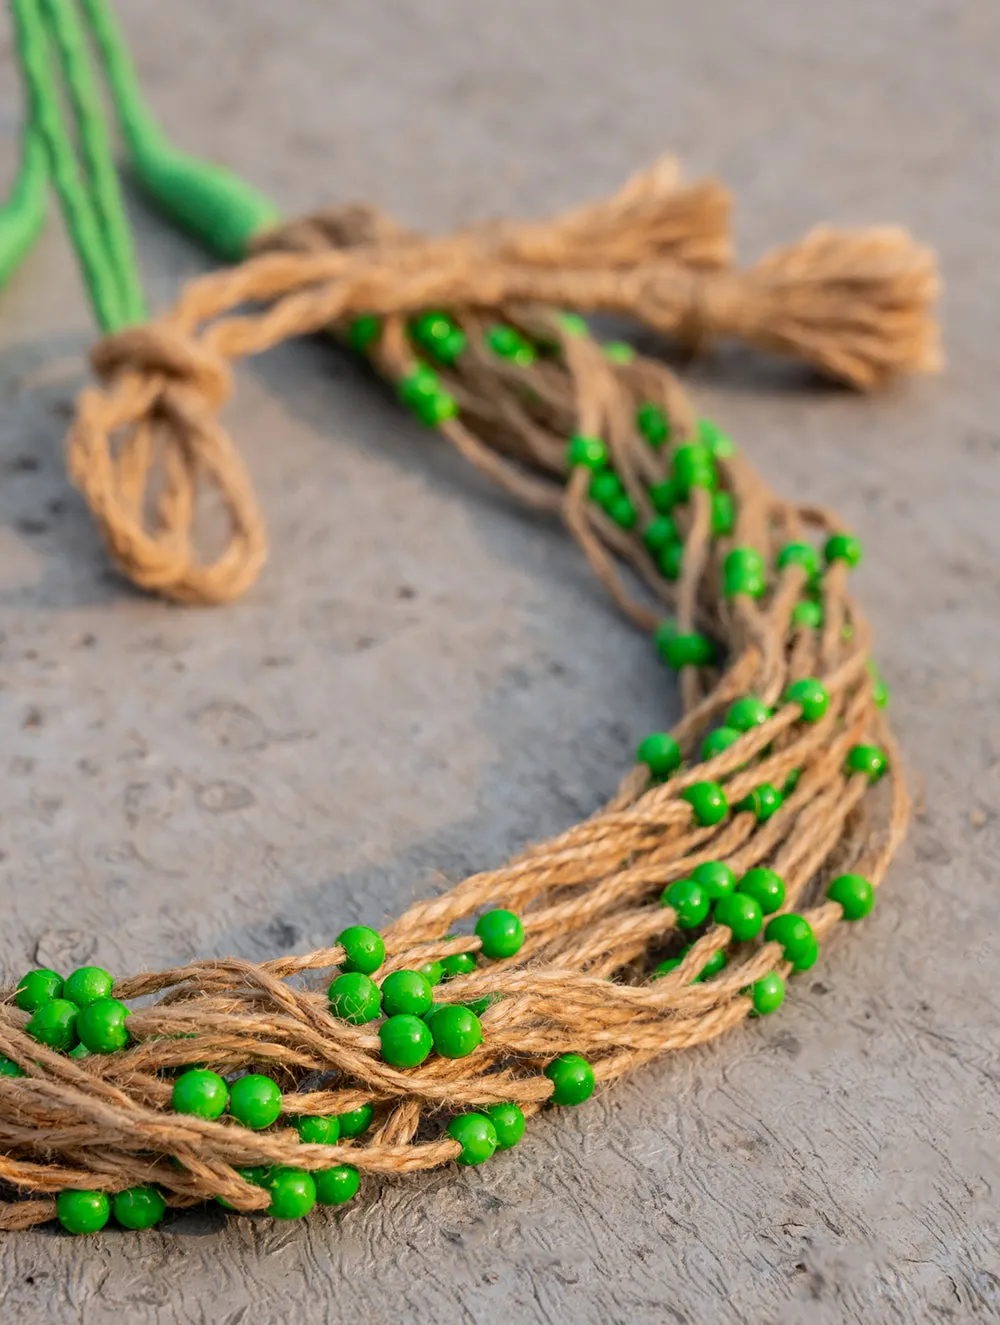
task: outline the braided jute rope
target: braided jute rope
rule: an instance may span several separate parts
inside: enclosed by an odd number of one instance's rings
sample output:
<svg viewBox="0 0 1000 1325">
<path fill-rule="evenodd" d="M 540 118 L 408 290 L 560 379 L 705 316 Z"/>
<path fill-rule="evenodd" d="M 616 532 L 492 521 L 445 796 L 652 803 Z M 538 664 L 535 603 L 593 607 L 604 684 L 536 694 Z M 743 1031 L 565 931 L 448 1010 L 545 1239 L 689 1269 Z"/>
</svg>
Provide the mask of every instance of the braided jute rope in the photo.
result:
<svg viewBox="0 0 1000 1325">
<path fill-rule="evenodd" d="M 677 583 L 664 578 L 641 538 L 655 514 L 649 492 L 670 473 L 670 448 L 653 449 L 635 427 L 638 406 L 655 403 L 669 418 L 671 446 L 691 440 L 697 427 L 691 402 L 667 367 L 640 354 L 621 363 L 552 307 L 625 311 L 693 345 L 727 334 L 798 357 L 864 388 L 936 364 L 933 260 L 900 231 L 817 232 L 744 273 L 729 270 L 728 199 L 715 183 L 680 185 L 671 163 L 659 163 L 611 199 L 539 225 L 492 225 L 435 241 L 409 236 L 370 208 L 335 209 L 266 237 L 251 261 L 193 282 L 165 317 L 98 343 L 92 361 L 105 385 L 82 392 L 68 442 L 69 472 L 91 505 L 116 561 L 137 584 L 185 602 L 226 602 L 249 588 L 265 560 L 265 533 L 246 470 L 216 415 L 231 389 L 230 362 L 296 335 L 341 328 L 363 312 L 383 319 L 370 359 L 389 381 L 405 381 L 418 365 L 407 322 L 415 311 L 445 307 L 469 339 L 464 353 L 439 378 L 459 407 L 440 432 L 478 468 L 532 508 L 560 514 L 599 578 L 634 624 L 650 631 L 670 612 L 682 633 L 699 631 L 717 644 L 722 662 L 681 670 L 684 715 L 673 732 L 688 762 L 665 782 L 653 782 L 644 763 L 627 772 L 611 801 L 589 819 L 409 910 L 381 930 L 387 956 L 375 978 L 480 946 L 469 921 L 490 904 L 517 912 L 527 937 L 515 958 L 486 962 L 434 990 L 440 1003 L 495 998 L 481 1015 L 484 1042 L 471 1056 L 398 1071 L 383 1060 L 375 1024 L 355 1026 L 332 1016 L 324 987 L 344 953 L 337 947 L 271 961 L 209 960 L 118 981 L 114 997 L 142 1002 L 130 1013 L 128 1048 L 75 1060 L 30 1038 L 10 987 L 0 992 L 0 1049 L 25 1075 L 0 1077 L 0 1177 L 17 1195 L 0 1206 L 0 1229 L 25 1228 L 54 1216 L 54 1193 L 69 1188 L 112 1192 L 153 1183 L 174 1207 L 221 1196 L 240 1212 L 265 1209 L 270 1195 L 235 1172 L 242 1166 L 288 1165 L 312 1171 L 348 1163 L 367 1173 L 410 1173 L 454 1161 L 461 1148 L 444 1130 L 452 1113 L 512 1100 L 530 1116 L 553 1092 L 543 1067 L 563 1052 L 584 1054 L 604 1084 L 665 1053 L 707 1041 L 742 1022 L 753 1006 L 743 990 L 771 972 L 791 973 L 777 942 L 733 943 L 730 929 L 710 922 L 673 972 L 652 982 L 652 966 L 681 945 L 674 910 L 658 902 L 664 887 L 707 861 L 726 861 L 737 874 L 766 864 L 786 881 L 784 909 L 803 913 L 822 944 L 843 916 L 824 890 L 833 873 L 855 869 L 877 886 L 904 834 L 909 802 L 869 668 L 871 631 L 847 592 L 845 562 L 835 560 L 822 576 L 822 628 L 792 623 L 808 574 L 801 564 L 771 570 L 784 544 L 825 537 L 841 528 L 831 513 L 773 495 L 738 451 L 716 455 L 719 483 L 736 501 L 735 528 L 713 537 L 711 492 L 697 486 L 671 514 L 685 545 Z M 195 1062 L 228 1076 L 251 1070 L 271 1076 L 283 1091 L 282 1119 L 266 1132 L 171 1112 L 174 1069 Z M 567 466 L 569 435 L 600 436 L 639 517 L 632 530 L 613 522 L 589 496 L 590 471 Z M 734 810 L 715 826 L 699 827 L 682 792 L 704 779 L 722 783 L 731 807 L 764 782 L 782 788 L 796 769 L 802 773 L 771 818 Z M 774 708 L 773 716 L 709 762 L 697 762 L 701 740 L 734 699 L 751 693 Z M 366 1138 L 336 1145 L 303 1144 L 290 1124 L 296 1116 L 338 1114 L 371 1101 L 377 1122 Z M 211 562 L 200 559 L 193 530 L 199 483 L 218 492 L 231 522 L 226 549 Z M 733 547 L 756 547 L 770 570 L 765 596 L 723 596 L 722 562 Z M 497 322 L 516 328 L 541 352 L 524 367 L 485 348 L 484 331 Z M 818 677 L 831 697 L 826 715 L 812 724 L 783 696 L 791 681 Z M 890 774 L 877 785 L 844 767 L 850 748 L 872 742 L 889 752 Z M 727 948 L 730 962 L 714 979 L 691 983 L 713 953 Z"/>
</svg>

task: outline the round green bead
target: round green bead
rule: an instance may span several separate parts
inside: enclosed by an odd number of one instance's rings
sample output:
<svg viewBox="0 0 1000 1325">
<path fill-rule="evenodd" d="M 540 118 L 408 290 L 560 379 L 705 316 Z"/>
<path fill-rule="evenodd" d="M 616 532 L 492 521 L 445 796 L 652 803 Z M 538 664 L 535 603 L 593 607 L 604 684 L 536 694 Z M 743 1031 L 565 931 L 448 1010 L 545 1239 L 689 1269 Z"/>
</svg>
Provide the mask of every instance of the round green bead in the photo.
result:
<svg viewBox="0 0 1000 1325">
<path fill-rule="evenodd" d="M 468 347 L 468 340 L 465 332 L 456 326 L 448 336 L 427 346 L 429 353 L 441 363 L 447 366 L 454 365 Z"/>
<path fill-rule="evenodd" d="M 381 1011 L 381 992 L 371 977 L 360 972 L 350 972 L 336 977 L 331 983 L 328 990 L 331 1014 L 354 1025 L 361 1025 L 377 1018 Z"/>
<path fill-rule="evenodd" d="M 441 311 L 433 310 L 423 313 L 412 319 L 409 325 L 409 331 L 413 338 L 424 346 L 431 346 L 435 343 L 445 340 L 457 329 L 457 325 L 449 315 Z"/>
<path fill-rule="evenodd" d="M 581 466 L 594 470 L 604 469 L 609 461 L 609 452 L 602 438 L 578 434 L 571 438 L 567 448 L 567 464 L 570 469 Z"/>
<path fill-rule="evenodd" d="M 701 826 L 711 826 L 723 821 L 729 810 L 728 802 L 722 786 L 715 782 L 703 781 L 693 784 L 681 793 L 681 797 L 691 805 L 696 822 Z"/>
<path fill-rule="evenodd" d="M 723 753 L 742 738 L 743 732 L 724 725 L 714 730 L 707 735 L 702 743 L 701 752 L 702 760 L 706 762 Z"/>
<path fill-rule="evenodd" d="M 829 706 L 829 695 L 824 685 L 816 678 L 802 678 L 788 686 L 784 695 L 785 702 L 799 704 L 802 709 L 802 718 L 809 722 L 817 722 L 825 716 Z"/>
<path fill-rule="evenodd" d="M 590 330 L 586 320 L 578 314 L 570 312 L 558 312 L 556 316 L 556 321 L 564 333 L 570 336 L 579 337 L 588 335 Z"/>
<path fill-rule="evenodd" d="M 78 1042 L 77 1023 L 79 1009 L 76 1004 L 64 999 L 53 999 L 37 1008 L 26 1026 L 27 1033 L 40 1043 L 60 1052 L 67 1052 L 75 1048 Z"/>
<path fill-rule="evenodd" d="M 793 609 L 791 619 L 794 626 L 812 629 L 818 629 L 822 626 L 824 617 L 822 605 L 817 601 L 810 599 L 804 599 L 795 605 Z"/>
<path fill-rule="evenodd" d="M 826 893 L 827 898 L 840 904 L 843 910 L 843 918 L 848 921 L 854 921 L 862 918 L 869 914 L 874 904 L 874 890 L 869 880 L 856 873 L 845 873 L 834 879 L 830 884 Z"/>
<path fill-rule="evenodd" d="M 624 341 L 607 341 L 602 347 L 606 358 L 613 363 L 623 365 L 631 363 L 636 358 L 636 352 L 633 346 Z"/>
<path fill-rule="evenodd" d="M 111 1215 L 111 1201 L 105 1192 L 68 1190 L 58 1193 L 56 1200 L 57 1219 L 68 1232 L 78 1235 L 86 1235 L 96 1233 L 105 1227 Z"/>
<path fill-rule="evenodd" d="M 481 1016 L 494 1002 L 499 1002 L 503 995 L 497 993 L 480 997 L 482 998 L 467 1001 L 464 1005 L 468 1010 L 477 1016 Z"/>
<path fill-rule="evenodd" d="M 287 1167 L 279 1167 L 272 1170 L 266 1184 L 272 1197 L 266 1213 L 277 1219 L 296 1219 L 306 1216 L 315 1205 L 317 1197 L 316 1185 L 312 1174 L 303 1170 Z"/>
<path fill-rule="evenodd" d="M 784 959 L 796 966 L 802 956 L 808 957 L 817 945 L 811 925 L 803 916 L 795 913 L 785 913 L 773 917 L 766 926 L 764 936 L 767 941 L 782 944 Z"/>
<path fill-rule="evenodd" d="M 790 542 L 781 549 L 777 558 L 777 565 L 779 569 L 784 569 L 789 566 L 796 565 L 801 566 L 810 578 L 818 574 L 820 570 L 820 558 L 816 549 L 810 544 L 803 542 Z"/>
<path fill-rule="evenodd" d="M 851 748 L 847 757 L 845 770 L 848 774 L 857 773 L 864 773 L 872 783 L 878 780 L 884 775 L 888 767 L 888 758 L 885 752 L 877 746 L 866 744 L 860 744 Z"/>
<path fill-rule="evenodd" d="M 172 1094 L 172 1107 L 175 1112 L 192 1115 L 211 1120 L 216 1119 L 223 1114 L 228 1104 L 229 1093 L 225 1080 L 214 1072 L 204 1069 L 191 1069 L 179 1076 L 174 1084 Z"/>
<path fill-rule="evenodd" d="M 493 1125 L 497 1139 L 497 1149 L 504 1150 L 512 1148 L 522 1139 L 525 1129 L 525 1117 L 519 1106 L 511 1102 L 486 1106 L 482 1111 Z"/>
<path fill-rule="evenodd" d="M 809 969 L 814 965 L 818 958 L 819 952 L 819 945 L 817 940 L 813 938 L 811 943 L 808 947 L 804 947 L 794 964 L 793 969 L 798 972 L 804 971 Z"/>
<path fill-rule="evenodd" d="M 475 955 L 471 953 L 457 953 L 442 959 L 443 977 L 446 981 L 456 977 L 471 974 L 476 970 L 476 962 Z"/>
<path fill-rule="evenodd" d="M 432 987 L 440 983 L 444 977 L 444 971 L 442 962 L 438 960 L 432 960 L 425 963 L 418 968 L 418 972 L 426 977 Z"/>
<path fill-rule="evenodd" d="M 784 1002 L 785 992 L 785 983 L 779 974 L 772 972 L 753 983 L 751 990 L 754 1012 L 759 1016 L 767 1015 L 775 1011 Z"/>
<path fill-rule="evenodd" d="M 797 768 L 791 771 L 786 779 L 782 789 L 782 795 L 786 798 L 790 796 L 795 790 L 801 778 L 803 769 Z"/>
<path fill-rule="evenodd" d="M 415 970 L 400 970 L 392 973 L 386 977 L 381 986 L 382 1008 L 386 1016 L 405 1014 L 421 1017 L 433 1003 L 432 985 L 426 976 Z"/>
<path fill-rule="evenodd" d="M 712 456 L 717 459 L 725 459 L 735 454 L 736 448 L 730 437 L 712 420 L 703 418 L 698 420 L 696 425 L 698 438 L 701 444 L 706 447 Z"/>
<path fill-rule="evenodd" d="M 745 595 L 754 598 L 761 598 L 766 590 L 763 559 L 758 551 L 752 548 L 734 548 L 727 554 L 723 567 L 723 591 L 726 597 Z"/>
<path fill-rule="evenodd" d="M 379 1029 L 382 1057 L 390 1066 L 400 1069 L 408 1069 L 420 1065 L 430 1054 L 433 1044 L 431 1032 L 425 1022 L 413 1015 L 399 1014 L 384 1021 Z"/>
<path fill-rule="evenodd" d="M 694 928 L 702 924 L 708 916 L 711 902 L 708 892 L 693 879 L 679 879 L 667 886 L 661 897 L 661 905 L 671 907 L 675 910 L 677 927 L 683 929 Z"/>
<path fill-rule="evenodd" d="M 496 324 L 487 331 L 485 339 L 490 349 L 501 358 L 509 359 L 524 368 L 535 362 L 537 356 L 534 347 L 519 331 L 509 325 Z"/>
<path fill-rule="evenodd" d="M 340 1137 L 340 1123 L 337 1116 L 299 1116 L 293 1121 L 302 1143 L 330 1145 L 336 1144 Z"/>
<path fill-rule="evenodd" d="M 717 486 L 717 477 L 713 458 L 707 447 L 696 443 L 679 446 L 673 456 L 673 475 L 681 492 L 687 497 L 693 487 L 700 487 L 712 490 Z"/>
<path fill-rule="evenodd" d="M 668 515 L 661 515 L 653 519 L 643 533 L 643 541 L 650 554 L 655 557 L 667 547 L 678 541 L 677 531 L 673 520 Z"/>
<path fill-rule="evenodd" d="M 717 537 L 724 537 L 730 535 L 735 526 L 736 518 L 736 512 L 735 499 L 729 491 L 721 489 L 713 493 L 712 500 L 711 522 L 713 535 Z"/>
<path fill-rule="evenodd" d="M 838 560 L 844 561 L 851 568 L 855 567 L 860 563 L 863 553 L 861 542 L 855 537 L 841 532 L 830 537 L 825 544 L 824 555 L 827 563 L 831 564 Z"/>
<path fill-rule="evenodd" d="M 475 934 L 481 941 L 483 955 L 492 960 L 500 960 L 512 957 L 520 950 L 524 941 L 524 929 L 519 917 L 511 911 L 497 908 L 483 914 L 478 920 L 475 927 Z"/>
<path fill-rule="evenodd" d="M 707 637 L 696 633 L 674 633 L 660 650 L 662 656 L 672 669 L 679 670 L 686 666 L 697 666 L 706 665 L 714 661 L 716 654 L 715 646 Z"/>
<path fill-rule="evenodd" d="M 267 1166 L 253 1166 L 251 1167 L 237 1167 L 234 1171 L 247 1182 L 260 1187 L 266 1187 L 273 1170 Z M 224 1208 L 228 1210 L 236 1210 L 235 1206 L 221 1196 L 216 1196 L 215 1200 Z"/>
<path fill-rule="evenodd" d="M 16 1078 L 26 1076 L 25 1071 L 16 1063 L 6 1056 L 0 1055 L 0 1077 Z"/>
<path fill-rule="evenodd" d="M 759 867 L 747 871 L 738 882 L 737 893 L 752 897 L 759 903 L 762 914 L 768 915 L 777 911 L 784 902 L 786 893 L 784 882 L 776 872 L 766 867 Z"/>
<path fill-rule="evenodd" d="M 432 398 L 442 389 L 438 374 L 425 364 L 418 364 L 406 375 L 400 379 L 397 388 L 400 398 L 404 404 L 415 409 L 420 402 Z"/>
<path fill-rule="evenodd" d="M 322 1205 L 341 1205 L 352 1199 L 358 1191 L 360 1180 L 358 1170 L 353 1166 L 344 1164 L 313 1172 L 317 1202 Z"/>
<path fill-rule="evenodd" d="M 708 960 L 695 978 L 695 982 L 702 982 L 712 978 L 721 972 L 727 964 L 727 954 L 724 948 L 715 952 Z"/>
<path fill-rule="evenodd" d="M 606 505 L 605 509 L 610 519 L 621 528 L 629 530 L 635 527 L 638 521 L 638 511 L 628 494 L 623 493 Z"/>
<path fill-rule="evenodd" d="M 555 1084 L 551 1099 L 552 1103 L 559 1105 L 578 1105 L 587 1100 L 593 1093 L 595 1086 L 595 1077 L 592 1067 L 584 1057 L 573 1053 L 566 1053 L 553 1060 L 545 1069 L 545 1075 Z"/>
<path fill-rule="evenodd" d="M 588 496 L 599 505 L 606 508 L 617 499 L 625 494 L 625 489 L 618 475 L 611 470 L 605 470 L 595 471 L 588 488 Z"/>
<path fill-rule="evenodd" d="M 652 733 L 643 739 L 636 748 L 635 758 L 637 763 L 646 764 L 653 778 L 665 778 L 678 769 L 682 761 L 681 749 L 675 739 L 669 733 Z"/>
<path fill-rule="evenodd" d="M 139 1230 L 153 1227 L 162 1220 L 166 1211 L 166 1203 L 159 1190 L 151 1186 L 137 1186 L 118 1193 L 114 1196 L 112 1206 L 115 1219 L 122 1226 L 131 1230 Z"/>
<path fill-rule="evenodd" d="M 62 998 L 63 984 L 62 977 L 56 972 L 46 968 L 37 968 L 26 973 L 20 981 L 15 998 L 16 1006 L 24 1011 L 34 1011 L 50 1000 Z"/>
<path fill-rule="evenodd" d="M 639 406 L 636 415 L 636 425 L 640 433 L 652 447 L 659 448 L 669 437 L 670 427 L 666 414 L 663 409 L 651 402 L 645 402 Z"/>
<path fill-rule="evenodd" d="M 457 1116 L 452 1119 L 447 1128 L 448 1135 L 458 1142 L 461 1147 L 461 1152 L 456 1161 L 463 1166 L 473 1166 L 490 1159 L 498 1147 L 498 1137 L 493 1123 L 485 1114 L 473 1112 Z"/>
<path fill-rule="evenodd" d="M 682 964 L 683 958 L 679 956 L 672 958 L 666 959 L 655 967 L 651 975 L 652 980 L 660 979 L 670 973 Z"/>
<path fill-rule="evenodd" d="M 719 899 L 714 908 L 714 919 L 717 924 L 726 926 L 731 930 L 734 940 L 744 942 L 751 940 L 759 933 L 763 922 L 763 914 L 759 902 L 753 897 L 747 894 L 737 892 Z"/>
<path fill-rule="evenodd" d="M 726 725 L 741 732 L 748 732 L 754 727 L 766 723 L 772 715 L 772 709 L 761 700 L 753 696 L 745 696 L 733 702 L 728 709 L 725 720 Z"/>
<path fill-rule="evenodd" d="M 867 667 L 873 681 L 872 700 L 879 709 L 885 708 L 889 699 L 889 690 L 881 679 L 874 661 L 869 660 Z"/>
<path fill-rule="evenodd" d="M 765 822 L 776 813 L 783 803 L 783 794 L 771 784 L 764 783 L 755 788 L 734 807 L 737 812 L 751 812 L 759 822 Z"/>
<path fill-rule="evenodd" d="M 351 348 L 360 353 L 367 353 L 380 337 L 382 326 L 381 318 L 373 314 L 362 314 L 351 321 L 348 331 L 348 342 Z"/>
<path fill-rule="evenodd" d="M 684 545 L 679 539 L 666 545 L 657 556 L 657 565 L 665 579 L 674 582 L 679 578 L 683 567 Z"/>
<path fill-rule="evenodd" d="M 672 477 L 648 487 L 648 495 L 651 503 L 656 511 L 662 515 L 668 514 L 683 500 L 683 496 L 676 481 Z"/>
<path fill-rule="evenodd" d="M 698 866 L 691 872 L 691 877 L 704 888 L 713 902 L 732 894 L 736 887 L 736 876 L 730 867 L 723 862 L 709 861 Z"/>
<path fill-rule="evenodd" d="M 273 1080 L 260 1074 L 246 1074 L 231 1085 L 229 1108 L 233 1117 L 244 1126 L 253 1130 L 262 1130 L 272 1125 L 281 1114 L 282 1102 L 280 1089 Z"/>
<path fill-rule="evenodd" d="M 431 395 L 419 397 L 413 404 L 414 411 L 419 420 L 427 427 L 436 427 L 444 422 L 457 416 L 458 412 L 457 400 L 448 392 L 442 389 Z"/>
<path fill-rule="evenodd" d="M 113 977 L 102 968 L 94 966 L 83 966 L 72 972 L 65 980 L 61 997 L 83 1008 L 92 1003 L 109 997 L 113 986 Z"/>
<path fill-rule="evenodd" d="M 351 926 L 341 932 L 336 939 L 336 943 L 344 949 L 344 956 L 340 964 L 341 970 L 348 973 L 360 973 L 371 975 L 384 962 L 385 950 L 383 940 L 378 932 L 366 926 Z"/>
<path fill-rule="evenodd" d="M 445 1005 L 437 1011 L 430 1023 L 430 1030 L 435 1051 L 443 1057 L 454 1059 L 467 1057 L 482 1043 L 483 1033 L 478 1017 L 464 1005 Z"/>
<path fill-rule="evenodd" d="M 116 1052 L 125 1048 L 130 1038 L 126 1025 L 130 1010 L 120 1001 L 104 997 L 79 1010 L 76 1026 L 78 1037 L 89 1052 L 104 1054 Z"/>
<path fill-rule="evenodd" d="M 371 1103 L 367 1102 L 356 1108 L 337 1115 L 340 1136 L 341 1140 L 352 1139 L 364 1134 L 370 1126 L 374 1115 L 374 1110 Z"/>
</svg>

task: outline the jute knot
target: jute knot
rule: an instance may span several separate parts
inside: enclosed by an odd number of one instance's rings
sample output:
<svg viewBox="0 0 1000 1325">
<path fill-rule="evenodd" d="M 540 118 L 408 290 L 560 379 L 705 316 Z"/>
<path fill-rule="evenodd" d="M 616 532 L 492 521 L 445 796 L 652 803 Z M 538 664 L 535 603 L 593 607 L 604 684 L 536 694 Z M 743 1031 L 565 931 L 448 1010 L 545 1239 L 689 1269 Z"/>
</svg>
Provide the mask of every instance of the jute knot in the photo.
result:
<svg viewBox="0 0 1000 1325">
<path fill-rule="evenodd" d="M 102 380 L 108 382 L 125 373 L 132 372 L 146 378 L 161 377 L 165 379 L 164 387 L 187 386 L 203 401 L 206 409 L 216 413 L 232 392 L 232 373 L 225 359 L 165 323 L 130 328 L 96 342 L 91 352 L 91 363 Z"/>
</svg>

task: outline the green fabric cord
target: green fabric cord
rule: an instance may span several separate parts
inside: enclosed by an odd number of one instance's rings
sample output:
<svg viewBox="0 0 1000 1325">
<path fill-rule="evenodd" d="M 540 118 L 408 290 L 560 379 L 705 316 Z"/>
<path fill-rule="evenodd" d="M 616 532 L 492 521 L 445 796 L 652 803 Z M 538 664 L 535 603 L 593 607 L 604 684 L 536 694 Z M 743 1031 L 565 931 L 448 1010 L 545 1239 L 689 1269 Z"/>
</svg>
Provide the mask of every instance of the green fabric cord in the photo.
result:
<svg viewBox="0 0 1000 1325">
<path fill-rule="evenodd" d="M 234 173 L 177 150 L 169 142 L 146 107 L 122 33 L 107 0 L 81 0 L 100 52 L 119 122 L 138 179 L 161 211 L 224 260 L 237 261 L 245 256 L 252 237 L 282 220 L 279 211 L 268 199 Z"/>
<path fill-rule="evenodd" d="M 14 185 L 7 201 L 0 211 L 0 289 L 4 286 L 35 242 L 44 226 L 47 204 L 48 166 L 44 140 L 41 135 L 29 122 L 23 133 L 20 163 Z"/>
</svg>

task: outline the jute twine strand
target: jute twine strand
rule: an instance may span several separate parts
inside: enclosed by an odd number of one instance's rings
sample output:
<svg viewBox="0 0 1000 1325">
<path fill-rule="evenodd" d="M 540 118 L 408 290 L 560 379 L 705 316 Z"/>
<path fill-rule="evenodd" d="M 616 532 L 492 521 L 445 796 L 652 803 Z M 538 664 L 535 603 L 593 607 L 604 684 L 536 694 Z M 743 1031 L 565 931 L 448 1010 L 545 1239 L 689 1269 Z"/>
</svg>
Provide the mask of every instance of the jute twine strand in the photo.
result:
<svg viewBox="0 0 1000 1325">
<path fill-rule="evenodd" d="M 729 929 L 714 924 L 670 974 L 651 983 L 649 970 L 677 942 L 676 914 L 657 900 L 665 886 L 707 860 L 725 860 L 737 873 L 768 864 L 786 880 L 785 909 L 804 913 L 822 943 L 843 913 L 823 896 L 830 875 L 853 868 L 878 885 L 904 833 L 909 805 L 893 739 L 873 698 L 869 628 L 849 595 L 842 563 L 824 575 L 822 632 L 791 624 L 806 574 L 798 565 L 774 574 L 764 600 L 721 597 L 721 565 L 730 547 L 754 545 L 770 567 L 784 543 L 838 530 L 829 512 L 776 497 L 738 453 L 717 460 L 721 485 L 734 495 L 739 516 L 731 537 L 713 539 L 706 491 L 673 512 L 686 547 L 677 585 L 661 577 L 638 533 L 615 526 L 588 497 L 588 473 L 566 471 L 566 437 L 577 432 L 602 436 L 644 526 L 652 514 L 647 488 L 667 475 L 668 457 L 650 448 L 634 427 L 640 403 L 660 405 L 680 443 L 694 435 L 694 409 L 672 373 L 649 357 L 611 363 L 595 340 L 570 329 L 552 307 L 623 311 L 696 347 L 726 334 L 797 357 L 863 388 L 936 365 L 932 258 L 899 231 L 816 232 L 743 273 L 729 269 L 728 198 L 715 183 L 681 185 L 672 162 L 659 162 L 611 199 L 542 224 L 485 226 L 444 240 L 413 237 L 370 208 L 336 208 L 268 235 L 250 262 L 193 282 L 164 318 L 99 342 L 92 359 L 104 386 L 82 392 L 67 444 L 70 473 L 92 508 L 116 563 L 140 586 L 188 603 L 228 602 L 250 587 L 266 559 L 265 530 L 243 462 L 216 415 L 231 391 L 230 362 L 296 335 L 341 328 L 362 312 L 385 319 L 371 359 L 387 380 L 400 381 L 417 366 L 406 318 L 419 309 L 446 307 L 468 336 L 468 350 L 439 375 L 460 409 L 440 430 L 473 465 L 526 505 L 560 515 L 614 601 L 643 630 L 673 612 L 681 630 L 705 632 L 726 650 L 725 668 L 685 668 L 681 679 L 684 716 L 673 731 L 689 763 L 665 784 L 651 785 L 645 765 L 630 770 L 605 808 L 580 824 L 411 908 L 382 930 L 388 956 L 378 976 L 479 947 L 469 922 L 489 904 L 520 914 L 528 936 L 520 953 L 438 987 L 439 1002 L 498 997 L 481 1016 L 485 1042 L 471 1057 L 399 1071 L 382 1061 L 375 1031 L 333 1018 L 322 985 L 343 955 L 337 947 L 261 963 L 212 959 L 119 981 L 115 997 L 144 1000 L 129 1018 L 130 1048 L 77 1061 L 35 1043 L 9 988 L 0 992 L 0 1050 L 27 1074 L 0 1078 L 0 1179 L 23 1195 L 0 1205 L 0 1229 L 24 1228 L 54 1216 L 53 1193 L 69 1187 L 113 1191 L 152 1182 L 178 1207 L 220 1195 L 242 1212 L 266 1207 L 269 1195 L 234 1172 L 238 1166 L 285 1164 L 313 1170 L 347 1162 L 371 1173 L 412 1173 L 454 1160 L 460 1149 L 443 1131 L 450 1112 L 511 1100 L 532 1115 L 552 1093 L 542 1067 L 561 1052 L 583 1053 L 605 1083 L 666 1052 L 708 1041 L 740 1023 L 753 1006 L 742 990 L 769 972 L 790 973 L 777 943 L 733 944 Z M 171 1070 L 195 1061 L 227 1075 L 249 1069 L 271 1075 L 284 1092 L 283 1122 L 267 1133 L 171 1113 Z M 705 778 L 724 783 L 730 806 L 765 781 L 780 786 L 798 768 L 800 782 L 766 823 L 738 811 L 715 827 L 698 827 L 680 792 Z M 777 708 L 773 717 L 707 763 L 697 763 L 698 744 L 733 699 L 751 692 Z M 331 1146 L 302 1144 L 287 1121 L 297 1115 L 337 1113 L 373 1102 L 377 1125 L 365 1139 Z M 199 484 L 214 486 L 230 518 L 229 541 L 215 560 L 201 559 L 193 535 Z M 484 329 L 501 320 L 551 350 L 525 368 L 484 348 Z M 812 725 L 781 698 L 789 682 L 817 676 L 831 695 L 826 717 Z M 878 743 L 889 752 L 891 775 L 876 787 L 844 772 L 847 753 L 858 742 Z M 710 956 L 728 947 L 730 964 L 711 981 L 690 984 Z"/>
</svg>

